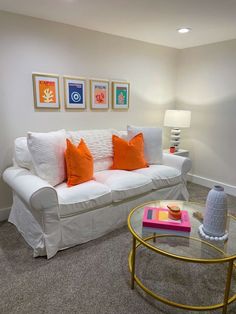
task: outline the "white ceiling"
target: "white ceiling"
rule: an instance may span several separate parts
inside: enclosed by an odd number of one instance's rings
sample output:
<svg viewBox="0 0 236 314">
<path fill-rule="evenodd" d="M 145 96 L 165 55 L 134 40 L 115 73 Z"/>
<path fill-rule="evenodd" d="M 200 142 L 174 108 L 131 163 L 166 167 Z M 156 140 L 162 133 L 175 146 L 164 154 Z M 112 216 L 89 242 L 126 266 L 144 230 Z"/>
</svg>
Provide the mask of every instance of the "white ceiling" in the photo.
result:
<svg viewBox="0 0 236 314">
<path fill-rule="evenodd" d="M 226 40 L 236 38 L 236 0 L 0 0 L 0 10 L 3 10 L 78 26 L 94 30 L 161 45 L 178 48 L 184 48 L 207 44 Z M 176 29 L 183 26 L 191 27 L 192 31 L 187 34 L 177 34 Z"/>
</svg>

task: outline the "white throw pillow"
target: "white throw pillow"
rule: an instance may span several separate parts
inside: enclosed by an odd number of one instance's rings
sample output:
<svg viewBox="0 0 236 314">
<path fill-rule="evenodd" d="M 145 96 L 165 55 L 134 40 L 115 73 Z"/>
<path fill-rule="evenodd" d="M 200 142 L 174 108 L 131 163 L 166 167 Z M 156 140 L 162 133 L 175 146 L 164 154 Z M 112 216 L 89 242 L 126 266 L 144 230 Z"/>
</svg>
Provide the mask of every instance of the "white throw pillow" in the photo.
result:
<svg viewBox="0 0 236 314">
<path fill-rule="evenodd" d="M 112 166 L 113 160 L 113 154 L 112 135 L 114 134 L 118 135 L 118 131 L 111 129 L 106 129 L 102 130 L 87 130 L 71 131 L 67 131 L 67 137 L 72 141 L 74 145 L 78 145 L 82 137 L 89 149 L 93 157 L 94 161 L 94 172 L 104 170 L 108 170 Z"/>
<path fill-rule="evenodd" d="M 66 175 L 65 170 L 65 161 L 64 154 L 66 147 L 66 134 L 65 130 L 59 130 L 59 131 L 44 133 L 28 132 L 27 143 L 32 159 L 36 174 L 40 177 L 48 182 L 53 186 L 58 184 L 65 180 Z"/>
<path fill-rule="evenodd" d="M 14 149 L 15 147 L 14 154 L 14 160 L 17 166 L 25 168 L 31 170 L 33 169 L 33 165 L 31 155 L 28 148 L 27 143 L 27 138 L 25 137 L 18 137 L 20 138 L 16 138 L 14 142 Z"/>
<path fill-rule="evenodd" d="M 69 131 L 67 132 L 67 136 L 71 139 L 74 145 L 78 145 L 82 137 L 89 149 L 94 159 L 94 160 L 98 160 L 110 157 L 113 157 L 112 135 L 117 133 L 117 131 L 112 129 L 107 129 L 103 130 L 89 130 Z"/>
<path fill-rule="evenodd" d="M 154 127 L 139 127 L 128 125 L 127 128 L 128 136 L 128 140 L 129 140 L 139 133 L 142 133 L 144 138 L 144 149 L 145 159 L 148 164 L 162 164 L 162 157 L 163 153 L 162 146 L 162 128 Z"/>
<path fill-rule="evenodd" d="M 127 131 L 118 131 L 117 137 L 118 136 L 123 139 L 127 141 L 128 139 L 128 135 Z"/>
</svg>

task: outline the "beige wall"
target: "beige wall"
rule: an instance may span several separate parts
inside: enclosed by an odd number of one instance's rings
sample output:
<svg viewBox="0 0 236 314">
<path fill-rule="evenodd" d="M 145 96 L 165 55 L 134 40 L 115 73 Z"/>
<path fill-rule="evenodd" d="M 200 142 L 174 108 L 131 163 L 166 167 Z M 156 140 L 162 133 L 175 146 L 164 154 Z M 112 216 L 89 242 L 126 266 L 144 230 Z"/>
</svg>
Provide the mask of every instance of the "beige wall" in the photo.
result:
<svg viewBox="0 0 236 314">
<path fill-rule="evenodd" d="M 193 163 L 192 173 L 197 176 L 228 184 L 236 192 L 236 139 L 235 141 L 236 130 L 236 40 L 218 43 L 179 51 L 177 86 L 177 107 L 182 109 L 186 108 L 192 110 L 192 120 L 191 129 L 184 132 L 185 139 L 182 140 L 182 145 L 190 150 Z"/>
<path fill-rule="evenodd" d="M 13 142 L 14 138 L 25 135 L 28 130 L 35 131 L 45 131 L 56 130 L 60 128 L 73 129 L 110 128 L 126 129 L 127 123 L 139 125 L 162 126 L 164 110 L 174 107 L 174 100 L 176 76 L 176 66 L 177 50 L 149 44 L 74 27 L 18 15 L 0 12 L 0 127 L 0 169 L 1 173 L 11 162 Z M 61 75 L 69 75 L 110 79 L 127 80 L 131 85 L 130 108 L 128 112 L 90 112 L 65 112 L 63 108 L 61 112 L 35 112 L 33 106 L 32 83 L 31 72 L 38 72 L 55 73 Z M 10 190 L 0 179 L 0 209 L 11 205 L 11 195 Z"/>
<path fill-rule="evenodd" d="M 235 191 L 236 179 L 235 163 L 236 151 L 235 141 L 236 127 L 235 121 L 236 113 L 236 90 L 235 86 L 236 66 L 236 40 L 181 50 L 172 49 L 65 25 L 3 12 L 0 11 L 0 144 L 1 151 L 0 158 L 0 173 L 11 163 L 14 138 L 25 135 L 28 130 L 35 131 L 49 131 L 61 128 L 72 129 L 106 128 L 111 127 L 121 129 L 125 129 L 127 123 L 152 126 L 163 125 L 163 117 L 165 109 L 176 107 L 182 109 L 190 109 L 192 113 L 192 121 L 191 128 L 183 132 L 181 146 L 190 150 L 193 163 L 192 175 L 196 178 L 200 178 L 200 183 L 216 181 L 226 184 Z M 64 112 L 63 103 L 61 112 L 35 112 L 33 107 L 32 80 L 31 76 L 32 72 L 55 73 L 61 75 L 83 76 L 89 78 L 103 78 L 113 80 L 128 80 L 131 85 L 130 109 L 126 112 L 90 112 Z M 11 191 L 0 178 L 0 211 L 10 206 L 11 202 Z M 169 136 L 169 129 L 165 129 L 165 135 Z M 87 88 L 87 100 L 89 95 Z"/>
</svg>

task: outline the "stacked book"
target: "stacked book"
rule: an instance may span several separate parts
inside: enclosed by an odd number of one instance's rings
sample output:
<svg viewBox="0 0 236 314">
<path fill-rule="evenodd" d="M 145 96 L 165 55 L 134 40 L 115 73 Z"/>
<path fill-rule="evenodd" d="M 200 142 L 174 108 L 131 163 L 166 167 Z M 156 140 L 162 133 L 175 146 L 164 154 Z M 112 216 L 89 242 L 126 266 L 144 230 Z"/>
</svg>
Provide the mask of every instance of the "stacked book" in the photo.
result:
<svg viewBox="0 0 236 314">
<path fill-rule="evenodd" d="M 169 216 L 169 210 L 164 208 L 150 207 L 145 207 L 144 212 L 142 224 L 143 228 L 143 235 L 152 233 L 163 234 L 171 234 L 185 236 L 189 236 L 191 231 L 191 226 L 188 212 L 184 210 L 181 211 L 181 218 L 176 220 L 170 219 Z"/>
</svg>

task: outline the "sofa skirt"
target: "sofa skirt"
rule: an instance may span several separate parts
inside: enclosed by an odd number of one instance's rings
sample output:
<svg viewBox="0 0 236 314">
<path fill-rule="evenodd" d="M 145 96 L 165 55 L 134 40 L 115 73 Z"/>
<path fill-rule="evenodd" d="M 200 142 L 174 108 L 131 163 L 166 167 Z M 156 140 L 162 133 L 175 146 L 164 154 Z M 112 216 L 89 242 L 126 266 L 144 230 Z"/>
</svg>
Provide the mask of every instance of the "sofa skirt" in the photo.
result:
<svg viewBox="0 0 236 314">
<path fill-rule="evenodd" d="M 188 198 L 188 192 L 184 183 L 179 183 L 181 184 L 158 190 L 154 190 L 148 193 L 121 202 L 113 203 L 105 207 L 94 209 L 84 213 L 60 217 L 57 224 L 53 223 L 49 233 L 56 234 L 61 238 L 55 243 L 51 243 L 54 237 L 49 237 L 44 233 L 43 226 L 38 222 L 37 217 L 33 216 L 30 210 L 20 199 L 16 194 L 13 198 L 13 203 L 9 218 L 9 222 L 13 223 L 26 241 L 33 249 L 33 257 L 46 256 L 50 258 L 55 255 L 57 251 L 65 249 L 80 244 L 84 243 L 102 236 L 126 224 L 128 215 L 133 208 L 146 202 L 163 199 L 164 200 L 178 199 L 187 200 Z"/>
</svg>

